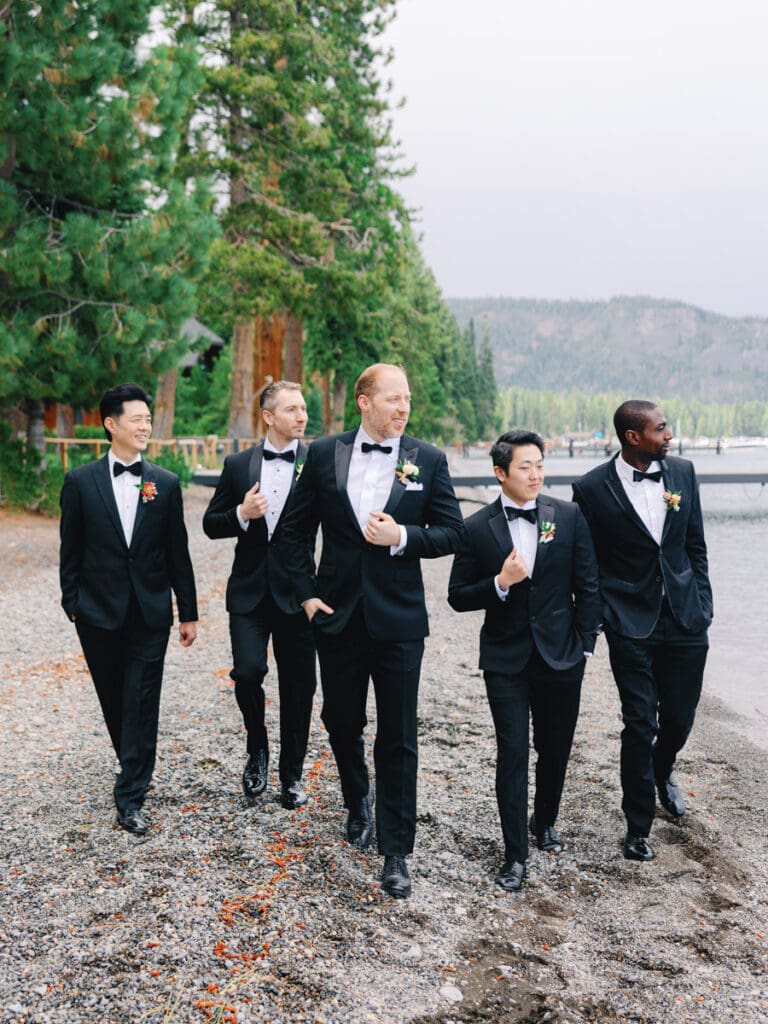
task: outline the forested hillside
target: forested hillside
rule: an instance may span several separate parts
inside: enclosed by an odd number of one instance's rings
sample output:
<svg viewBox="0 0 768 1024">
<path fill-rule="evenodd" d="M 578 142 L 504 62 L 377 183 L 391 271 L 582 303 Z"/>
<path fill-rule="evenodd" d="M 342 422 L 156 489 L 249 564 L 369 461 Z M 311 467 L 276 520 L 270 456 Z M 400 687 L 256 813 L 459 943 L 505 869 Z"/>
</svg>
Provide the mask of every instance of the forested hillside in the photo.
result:
<svg viewBox="0 0 768 1024">
<path fill-rule="evenodd" d="M 488 331 L 495 360 L 496 381 L 500 388 L 514 387 L 553 392 L 578 391 L 587 394 L 612 392 L 640 394 L 712 402 L 763 400 L 768 392 L 768 320 L 757 318 L 731 318 L 679 302 L 642 297 L 618 297 L 606 302 L 552 301 L 502 298 L 482 299 L 449 299 L 448 303 L 461 326 L 473 319 L 479 332 Z"/>
</svg>

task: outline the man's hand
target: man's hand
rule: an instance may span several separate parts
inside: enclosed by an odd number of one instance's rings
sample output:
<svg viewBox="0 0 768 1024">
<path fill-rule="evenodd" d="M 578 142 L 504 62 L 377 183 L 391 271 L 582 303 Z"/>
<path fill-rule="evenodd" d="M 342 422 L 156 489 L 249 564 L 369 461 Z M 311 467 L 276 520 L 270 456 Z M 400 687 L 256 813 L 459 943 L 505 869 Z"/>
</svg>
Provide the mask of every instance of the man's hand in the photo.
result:
<svg viewBox="0 0 768 1024">
<path fill-rule="evenodd" d="M 328 615 L 334 614 L 334 610 L 319 598 L 312 598 L 303 602 L 302 606 L 309 621 L 311 622 L 315 616 L 316 612 L 321 611 Z"/>
<path fill-rule="evenodd" d="M 504 590 L 528 577 L 529 573 L 523 558 L 518 554 L 517 549 L 513 549 L 504 562 L 498 575 L 499 583 Z"/>
<path fill-rule="evenodd" d="M 268 508 L 268 500 L 266 496 L 258 493 L 260 484 L 257 481 L 252 488 L 246 492 L 240 507 L 240 513 L 243 520 L 246 521 L 257 519 L 264 516 Z"/>
<path fill-rule="evenodd" d="M 380 546 L 397 546 L 401 543 L 400 528 L 391 515 L 381 512 L 370 512 L 364 535 L 369 543 Z"/>
<path fill-rule="evenodd" d="M 190 647 L 195 641 L 197 634 L 197 623 L 193 621 L 191 622 L 183 622 L 179 624 L 179 634 L 180 642 L 183 647 Z"/>
</svg>

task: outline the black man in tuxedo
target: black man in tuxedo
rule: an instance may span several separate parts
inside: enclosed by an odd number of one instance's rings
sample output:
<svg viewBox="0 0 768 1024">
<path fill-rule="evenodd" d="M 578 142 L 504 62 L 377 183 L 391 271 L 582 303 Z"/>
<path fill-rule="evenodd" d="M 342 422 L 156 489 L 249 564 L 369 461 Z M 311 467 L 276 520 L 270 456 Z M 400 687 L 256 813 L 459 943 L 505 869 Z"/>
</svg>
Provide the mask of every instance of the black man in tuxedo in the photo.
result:
<svg viewBox="0 0 768 1024">
<path fill-rule="evenodd" d="M 668 455 L 673 434 L 662 410 L 650 401 L 629 400 L 615 412 L 614 425 L 622 452 L 574 483 L 573 495 L 588 521 L 595 545 L 604 607 L 603 618 L 612 669 L 620 697 L 624 725 L 621 737 L 621 779 L 627 830 L 622 851 L 628 860 L 651 861 L 655 855 L 648 841 L 655 815 L 655 790 L 664 809 L 677 820 L 686 812 L 684 795 L 673 773 L 676 758 L 691 732 L 702 685 L 713 606 L 699 492 L 692 462 Z"/>
</svg>

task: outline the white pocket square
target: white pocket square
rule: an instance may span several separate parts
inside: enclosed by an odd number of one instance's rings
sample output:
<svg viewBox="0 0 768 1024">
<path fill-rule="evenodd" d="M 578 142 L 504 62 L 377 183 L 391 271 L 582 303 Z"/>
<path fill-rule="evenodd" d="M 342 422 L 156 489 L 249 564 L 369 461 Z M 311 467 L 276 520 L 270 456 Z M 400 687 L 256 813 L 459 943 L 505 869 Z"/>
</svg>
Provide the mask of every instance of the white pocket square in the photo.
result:
<svg viewBox="0 0 768 1024">
<path fill-rule="evenodd" d="M 423 485 L 422 483 L 410 481 L 406 483 L 405 488 L 406 490 L 415 491 L 419 491 L 423 490 Z"/>
</svg>

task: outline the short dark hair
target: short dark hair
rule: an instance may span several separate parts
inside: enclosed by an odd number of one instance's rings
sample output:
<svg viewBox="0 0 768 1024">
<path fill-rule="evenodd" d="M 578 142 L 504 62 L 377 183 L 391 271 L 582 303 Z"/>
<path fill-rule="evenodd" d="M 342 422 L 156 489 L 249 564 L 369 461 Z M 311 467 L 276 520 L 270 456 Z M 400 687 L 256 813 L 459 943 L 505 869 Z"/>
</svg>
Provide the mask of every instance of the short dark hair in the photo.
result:
<svg viewBox="0 0 768 1024">
<path fill-rule="evenodd" d="M 99 410 L 103 426 L 107 417 L 118 418 L 124 411 L 124 403 L 128 401 L 142 401 L 151 407 L 151 396 L 145 392 L 141 386 L 135 383 L 129 382 L 117 386 L 109 390 L 103 395 L 99 405 Z M 111 441 L 111 435 L 108 429 L 104 426 L 106 437 Z"/>
<path fill-rule="evenodd" d="M 622 448 L 626 447 L 626 431 L 631 430 L 642 432 L 649 414 L 658 407 L 656 403 L 644 400 L 627 400 L 616 410 L 613 420 L 615 433 Z"/>
<path fill-rule="evenodd" d="M 545 453 L 545 446 L 541 436 L 534 432 L 520 429 L 515 429 L 501 435 L 491 448 L 490 453 L 493 466 L 498 466 L 506 473 L 514 455 L 514 449 L 521 446 L 534 445 L 539 449 L 543 457 Z"/>
</svg>

